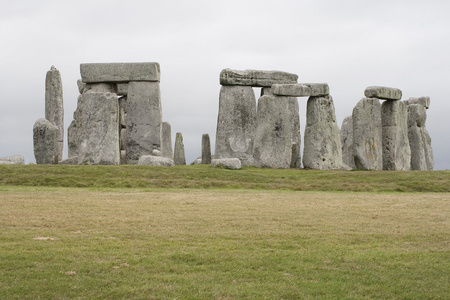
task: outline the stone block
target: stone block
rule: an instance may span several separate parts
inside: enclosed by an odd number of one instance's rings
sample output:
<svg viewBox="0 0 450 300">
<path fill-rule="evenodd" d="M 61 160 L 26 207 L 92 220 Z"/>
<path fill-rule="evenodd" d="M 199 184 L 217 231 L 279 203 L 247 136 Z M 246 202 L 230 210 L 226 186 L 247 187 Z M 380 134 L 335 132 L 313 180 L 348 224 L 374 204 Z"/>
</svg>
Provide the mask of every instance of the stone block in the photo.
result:
<svg viewBox="0 0 450 300">
<path fill-rule="evenodd" d="M 66 165 L 77 165 L 78 163 L 78 156 L 75 156 L 68 158 L 59 162 L 59 164 Z"/>
<path fill-rule="evenodd" d="M 186 165 L 185 151 L 184 147 L 183 138 L 181 133 L 176 133 L 175 145 L 174 150 L 174 161 L 175 165 Z"/>
<path fill-rule="evenodd" d="M 137 165 L 152 166 L 164 166 L 171 167 L 175 165 L 173 160 L 169 158 L 165 157 L 161 157 L 149 155 L 144 155 L 139 158 Z"/>
<path fill-rule="evenodd" d="M 170 158 L 173 158 L 172 137 L 171 136 L 171 125 L 167 122 L 162 122 L 162 140 L 161 144 L 162 156 Z"/>
<path fill-rule="evenodd" d="M 429 108 L 430 104 L 430 97 L 412 97 L 407 100 L 403 101 L 407 104 L 405 105 L 418 104 L 423 106 L 427 109 Z"/>
<path fill-rule="evenodd" d="M 128 92 L 128 87 L 129 87 L 128 83 L 117 83 L 116 87 L 117 87 L 116 93 L 120 96 L 127 96 Z"/>
<path fill-rule="evenodd" d="M 272 85 L 271 90 L 274 95 L 284 96 L 299 97 L 309 97 L 311 94 L 311 89 L 309 86 L 302 84 L 276 84 Z"/>
<path fill-rule="evenodd" d="M 63 153 L 64 133 L 64 114 L 63 95 L 63 91 L 61 75 L 59 71 L 53 65 L 46 75 L 45 90 L 45 118 L 58 128 L 57 135 L 57 147 L 56 160 L 58 161 L 62 160 Z"/>
<path fill-rule="evenodd" d="M 348 116 L 343 120 L 340 131 L 341 138 L 342 154 L 342 159 L 344 165 L 351 169 L 355 169 L 356 168 L 354 159 L 353 154 L 353 123 L 352 116 Z"/>
<path fill-rule="evenodd" d="M 234 170 L 241 169 L 241 161 L 237 158 L 224 158 L 220 159 L 212 159 L 211 164 L 211 166 L 215 167 L 216 166 L 222 166 L 226 168 Z"/>
<path fill-rule="evenodd" d="M 211 146 L 209 134 L 203 134 L 202 137 L 202 145 L 201 143 L 202 149 L 202 164 L 210 164 L 211 162 Z"/>
<path fill-rule="evenodd" d="M 25 163 L 24 157 L 20 155 L 12 155 L 14 156 L 2 157 L 0 159 L 0 164 L 11 164 L 24 165 Z"/>
<path fill-rule="evenodd" d="M 387 87 L 377 86 L 370 86 L 365 89 L 364 93 L 367 98 L 376 98 L 386 100 L 400 100 L 402 96 L 402 92 L 400 89 Z"/>
<path fill-rule="evenodd" d="M 97 83 L 102 82 L 117 83 L 121 83 L 133 81 L 141 81 L 160 82 L 160 67 L 159 63 L 151 62 L 147 62 L 145 63 L 95 63 L 81 64 L 80 67 L 81 78 L 84 83 Z"/>
<path fill-rule="evenodd" d="M 243 86 L 264 87 L 270 87 L 274 84 L 286 84 L 297 83 L 298 76 L 290 73 L 279 71 L 248 70 L 241 70 L 223 69 L 220 74 L 220 85 L 239 85 Z"/>
<path fill-rule="evenodd" d="M 408 136 L 411 153 L 411 170 L 434 170 L 433 152 L 431 146 L 431 140 L 425 127 L 426 117 L 426 107 L 422 104 L 412 104 L 407 106 L 408 114 Z"/>
<path fill-rule="evenodd" d="M 58 154 L 59 156 L 57 140 L 59 128 L 49 121 L 49 120 L 41 118 L 36 121 L 33 127 L 33 131 L 34 153 L 37 164 L 51 164 L 58 163 Z"/>
</svg>

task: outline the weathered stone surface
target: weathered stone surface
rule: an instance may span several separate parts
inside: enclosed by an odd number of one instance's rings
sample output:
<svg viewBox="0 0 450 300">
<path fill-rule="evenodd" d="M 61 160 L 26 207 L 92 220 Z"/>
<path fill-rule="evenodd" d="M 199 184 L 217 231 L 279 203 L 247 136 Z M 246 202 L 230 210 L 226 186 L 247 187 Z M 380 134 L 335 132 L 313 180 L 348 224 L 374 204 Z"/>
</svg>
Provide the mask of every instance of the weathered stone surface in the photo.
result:
<svg viewBox="0 0 450 300">
<path fill-rule="evenodd" d="M 425 127 L 426 117 L 426 107 L 422 104 L 412 104 L 407 106 L 408 114 L 408 136 L 411 153 L 411 170 L 433 170 L 434 167 L 433 154 L 431 146 L 431 140 Z"/>
<path fill-rule="evenodd" d="M 292 156 L 292 140 L 293 136 L 292 132 L 291 113 L 289 103 L 290 97 L 263 96 L 258 100 L 257 119 L 257 127 L 255 137 L 253 152 L 254 154 L 255 166 L 271 168 L 290 168 Z"/>
<path fill-rule="evenodd" d="M 303 83 L 299 84 L 276 84 L 272 85 L 271 90 L 274 95 L 297 97 L 322 96 L 325 96 L 329 94 L 329 88 L 328 84 L 324 83 Z"/>
<path fill-rule="evenodd" d="M 92 83 L 88 84 L 85 84 L 85 86 L 83 92 L 84 93 L 114 93 L 116 92 L 116 88 L 115 84 L 105 83 Z"/>
<path fill-rule="evenodd" d="M 297 83 L 298 76 L 290 73 L 278 71 L 247 70 L 241 70 L 223 69 L 220 74 L 220 85 L 239 85 L 243 86 L 264 87 L 270 87 L 274 84 L 286 84 Z"/>
<path fill-rule="evenodd" d="M 77 165 L 78 163 L 78 156 L 74 156 L 67 159 L 63 160 L 62 161 L 58 163 L 60 164 L 65 165 Z"/>
<path fill-rule="evenodd" d="M 430 97 L 425 97 L 426 96 L 422 97 L 412 97 L 407 100 L 404 101 L 406 105 L 417 104 L 424 106 L 427 110 L 429 108 L 430 104 Z"/>
<path fill-rule="evenodd" d="M 171 167 L 175 165 L 173 160 L 169 158 L 160 156 L 144 155 L 140 157 L 138 161 L 138 165 L 157 166 L 164 166 Z"/>
<path fill-rule="evenodd" d="M 252 88 L 245 86 L 222 86 L 219 99 L 219 109 L 216 134 L 215 151 L 216 158 L 239 158 L 244 166 L 248 166 L 253 164 L 253 145 L 256 126 L 256 99 Z"/>
<path fill-rule="evenodd" d="M 382 133 L 382 145 L 383 167 L 384 170 L 411 170 L 411 152 L 409 144 L 407 122 L 407 106 L 401 101 L 384 101 L 381 107 Z"/>
<path fill-rule="evenodd" d="M 182 134 L 180 133 L 176 133 L 175 145 L 174 150 L 174 161 L 175 165 L 186 165 L 185 152 Z"/>
<path fill-rule="evenodd" d="M 344 118 L 343 122 L 342 122 L 340 134 L 341 135 L 342 157 L 343 164 L 345 164 L 344 168 L 345 167 L 352 169 L 356 168 L 353 156 L 353 123 L 352 116 L 347 116 L 349 117 Z"/>
<path fill-rule="evenodd" d="M 67 136 L 68 140 L 68 157 L 71 158 L 77 156 L 78 156 L 78 146 L 79 144 L 77 123 L 74 119 L 69 126 L 68 128 L 68 132 Z"/>
<path fill-rule="evenodd" d="M 161 131 L 162 115 L 160 91 L 160 87 L 158 82 L 129 82 L 129 89 L 125 107 L 126 113 L 128 143 L 126 148 L 127 152 L 127 164 L 137 164 L 139 158 L 143 155 L 150 155 L 153 149 L 161 150 Z"/>
<path fill-rule="evenodd" d="M 63 92 L 61 76 L 60 72 L 53 65 L 46 75 L 45 94 L 45 118 L 58 128 L 57 136 L 56 137 L 57 147 L 56 160 L 59 161 L 62 159 L 63 152 L 64 134 L 64 115 L 63 96 Z"/>
<path fill-rule="evenodd" d="M 120 98 L 119 99 L 119 107 L 120 111 L 119 120 L 120 125 L 122 128 L 126 128 L 126 120 L 127 116 L 126 111 L 126 105 L 127 97 L 122 97 Z"/>
<path fill-rule="evenodd" d="M 82 80 L 80 79 L 77 80 L 77 85 L 79 93 L 82 94 L 83 94 L 84 91 L 86 87 L 86 83 L 82 82 Z"/>
<path fill-rule="evenodd" d="M 371 86 L 366 88 L 364 93 L 367 98 L 375 98 L 387 100 L 400 100 L 402 96 L 402 92 L 400 89 L 387 87 L 375 86 Z"/>
<path fill-rule="evenodd" d="M 304 168 L 319 169 L 342 169 L 342 150 L 340 136 L 340 131 L 336 123 L 334 104 L 331 95 L 322 97 L 309 97 L 307 104 L 307 116 L 304 141 L 303 164 Z"/>
<path fill-rule="evenodd" d="M 129 87 L 128 83 L 117 83 L 117 94 L 121 96 L 127 96 L 128 92 L 128 85 Z"/>
<path fill-rule="evenodd" d="M 127 164 L 126 150 L 120 150 L 120 164 L 123 165 Z"/>
<path fill-rule="evenodd" d="M 220 159 L 212 159 L 211 164 L 211 166 L 222 166 L 229 169 L 236 170 L 241 168 L 241 161 L 237 158 L 224 158 Z"/>
<path fill-rule="evenodd" d="M 261 87 L 260 97 L 264 96 L 265 95 L 273 95 L 273 94 L 270 87 L 263 87 L 262 89 Z"/>
<path fill-rule="evenodd" d="M 78 152 L 78 164 L 119 164 L 120 160 L 119 137 L 119 105 L 117 95 L 112 93 L 86 93 L 82 95 L 83 100 L 78 103 L 82 105 L 80 112 L 80 120 L 83 125 L 80 130 L 80 134 Z"/>
<path fill-rule="evenodd" d="M 173 158 L 172 138 L 171 135 L 171 125 L 167 122 L 163 122 L 162 125 L 162 145 L 161 143 L 162 156 L 170 158 Z"/>
<path fill-rule="evenodd" d="M 202 164 L 210 164 L 211 162 L 211 146 L 209 134 L 203 134 L 202 137 Z"/>
<path fill-rule="evenodd" d="M 127 145 L 128 141 L 127 134 L 127 129 L 125 128 L 121 128 L 119 132 L 120 151 L 121 150 L 127 150 Z"/>
<path fill-rule="evenodd" d="M 0 159 L 0 164 L 13 164 L 24 165 L 25 163 L 24 157 L 20 155 L 12 155 L 14 156 L 2 157 Z"/>
<path fill-rule="evenodd" d="M 329 95 L 329 87 L 327 83 L 302 83 L 305 85 L 310 87 L 311 89 L 311 95 L 309 96 L 325 96 Z"/>
<path fill-rule="evenodd" d="M 80 64 L 80 70 L 82 81 L 86 83 L 96 83 L 101 82 L 120 83 L 134 81 L 141 81 L 160 82 L 160 67 L 159 63 L 151 62 L 145 63 L 98 63 Z"/>
<path fill-rule="evenodd" d="M 353 125 L 353 152 L 354 162 L 357 169 L 370 170 L 383 170 L 382 137 L 381 112 L 381 105 L 379 99 L 375 98 L 362 98 L 354 108 L 352 113 Z"/>
<path fill-rule="evenodd" d="M 34 153 L 37 164 L 52 164 L 58 162 L 58 147 L 57 143 L 58 131 L 59 131 L 58 127 L 53 124 L 49 120 L 41 118 L 36 121 L 33 128 Z"/>
<path fill-rule="evenodd" d="M 301 168 L 301 154 L 300 144 L 294 142 L 293 144 L 292 142 L 292 152 L 290 168 Z"/>
</svg>

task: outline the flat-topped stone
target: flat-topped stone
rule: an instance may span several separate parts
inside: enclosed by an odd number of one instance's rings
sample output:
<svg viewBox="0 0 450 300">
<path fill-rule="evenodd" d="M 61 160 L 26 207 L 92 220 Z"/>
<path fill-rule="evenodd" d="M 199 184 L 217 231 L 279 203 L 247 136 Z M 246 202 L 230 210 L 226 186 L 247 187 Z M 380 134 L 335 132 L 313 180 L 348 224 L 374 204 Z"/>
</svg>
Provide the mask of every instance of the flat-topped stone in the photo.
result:
<svg viewBox="0 0 450 300">
<path fill-rule="evenodd" d="M 146 62 L 144 63 L 89 63 L 80 65 L 80 70 L 82 82 L 87 83 L 94 83 L 107 82 L 114 83 L 119 82 L 142 81 L 160 82 L 160 67 L 159 63 L 153 62 Z"/>
<path fill-rule="evenodd" d="M 212 159 L 211 164 L 211 166 L 222 166 L 226 168 L 236 170 L 241 168 L 241 163 L 240 159 L 236 158 L 223 158 L 221 159 Z"/>
<path fill-rule="evenodd" d="M 157 166 L 165 166 L 170 167 L 175 165 L 173 160 L 169 158 L 160 156 L 144 155 L 140 157 L 138 161 L 138 165 Z"/>
<path fill-rule="evenodd" d="M 296 97 L 322 96 L 329 95 L 329 87 L 327 83 L 301 83 L 297 84 L 276 84 L 272 85 L 271 90 L 274 95 Z"/>
<path fill-rule="evenodd" d="M 406 105 L 418 104 L 423 106 L 427 109 L 429 108 L 430 104 L 430 97 L 412 97 L 407 100 L 404 101 Z"/>
<path fill-rule="evenodd" d="M 270 87 L 274 84 L 288 84 L 297 83 L 298 76 L 295 74 L 279 71 L 248 70 L 241 70 L 223 69 L 220 74 L 220 85 L 239 85 L 243 86 L 264 87 Z"/>
<path fill-rule="evenodd" d="M 400 100 L 402 96 L 402 92 L 400 89 L 387 87 L 377 86 L 370 86 L 365 89 L 364 93 L 367 98 L 376 98 L 386 100 Z"/>
</svg>

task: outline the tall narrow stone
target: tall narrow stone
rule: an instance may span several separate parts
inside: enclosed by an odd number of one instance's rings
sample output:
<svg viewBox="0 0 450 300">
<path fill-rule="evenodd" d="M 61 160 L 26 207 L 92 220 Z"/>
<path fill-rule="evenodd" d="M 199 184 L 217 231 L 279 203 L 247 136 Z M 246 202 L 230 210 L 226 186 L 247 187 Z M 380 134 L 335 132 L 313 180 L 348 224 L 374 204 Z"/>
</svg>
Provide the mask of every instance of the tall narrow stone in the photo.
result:
<svg viewBox="0 0 450 300">
<path fill-rule="evenodd" d="M 382 145 L 383 167 L 384 170 L 411 170 L 411 153 L 408 136 L 407 117 L 407 106 L 401 101 L 384 101 L 381 107 L 382 125 Z"/>
<path fill-rule="evenodd" d="M 215 158 L 239 158 L 244 166 L 252 165 L 253 159 L 252 151 L 256 126 L 256 99 L 252 87 L 246 86 L 222 86 L 219 98 L 219 110 L 217 124 L 215 150 Z"/>
<path fill-rule="evenodd" d="M 304 137 L 303 168 L 320 169 L 342 169 L 342 152 L 339 127 L 336 125 L 335 110 L 331 95 L 322 97 L 309 97 L 307 104 L 307 117 Z"/>
<path fill-rule="evenodd" d="M 63 96 L 63 92 L 61 76 L 60 72 L 53 65 L 46 75 L 45 94 L 45 118 L 58 128 L 56 139 L 57 139 L 57 149 L 56 160 L 61 162 L 63 154 L 64 132 L 64 117 Z"/>
<path fill-rule="evenodd" d="M 300 150 L 301 140 L 300 127 L 299 106 L 298 101 L 296 97 L 286 97 L 288 104 L 288 112 L 290 128 L 290 136 L 292 144 L 291 160 L 290 167 L 293 168 L 301 168 L 301 154 Z M 278 98 L 283 98 L 281 97 L 275 97 Z"/>
<path fill-rule="evenodd" d="M 161 144 L 162 152 L 162 156 L 165 157 L 172 159 L 173 157 L 172 143 L 171 132 L 171 125 L 167 122 L 163 122 L 162 125 L 162 146 Z"/>
<path fill-rule="evenodd" d="M 353 155 L 353 123 L 352 116 L 347 116 L 349 117 L 344 118 L 343 122 L 342 122 L 340 134 L 341 135 L 342 157 L 343 164 L 344 164 L 353 169 L 355 168 L 355 163 Z"/>
<path fill-rule="evenodd" d="M 383 170 L 382 137 L 381 114 L 381 105 L 379 99 L 375 98 L 362 98 L 354 108 L 352 113 L 353 125 L 353 155 L 356 168 L 366 170 Z"/>
<path fill-rule="evenodd" d="M 426 107 L 422 104 L 412 104 L 407 106 L 408 114 L 408 135 L 411 152 L 411 170 L 433 170 L 434 166 L 433 158 L 433 154 L 431 146 L 431 140 L 425 127 L 426 117 Z"/>
<path fill-rule="evenodd" d="M 78 129 L 76 125 L 77 124 L 76 120 L 73 120 L 69 126 L 68 129 L 67 137 L 68 143 L 68 158 L 72 158 L 76 156 L 78 156 L 78 143 L 79 145 L 78 138 Z"/>
<path fill-rule="evenodd" d="M 36 121 L 33 127 L 33 132 L 34 152 L 37 165 L 38 164 L 52 164 L 58 162 L 58 156 L 59 152 L 57 141 L 57 137 L 59 133 L 59 128 L 49 121 L 49 120 L 41 118 Z"/>
<path fill-rule="evenodd" d="M 186 165 L 185 152 L 183 141 L 183 138 L 181 133 L 176 133 L 175 147 L 174 150 L 174 161 L 175 165 Z"/>
<path fill-rule="evenodd" d="M 136 164 L 142 155 L 151 155 L 153 150 L 161 150 L 161 131 L 162 115 L 160 91 L 160 87 L 158 82 L 129 82 L 128 94 L 126 102 L 127 126 L 126 125 L 128 138 L 127 151 L 127 164 Z"/>
<path fill-rule="evenodd" d="M 202 137 L 202 164 L 211 164 L 211 147 L 209 134 L 203 134 Z"/>
</svg>

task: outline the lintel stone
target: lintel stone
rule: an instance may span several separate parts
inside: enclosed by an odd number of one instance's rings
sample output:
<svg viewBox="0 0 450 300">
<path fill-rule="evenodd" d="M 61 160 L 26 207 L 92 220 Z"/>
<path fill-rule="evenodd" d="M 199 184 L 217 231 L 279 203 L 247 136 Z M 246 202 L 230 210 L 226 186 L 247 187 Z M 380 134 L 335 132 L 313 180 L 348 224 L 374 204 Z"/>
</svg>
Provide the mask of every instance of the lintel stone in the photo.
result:
<svg viewBox="0 0 450 300">
<path fill-rule="evenodd" d="M 274 95 L 296 97 L 322 96 L 329 95 L 329 87 L 327 83 L 301 83 L 297 84 L 276 84 L 272 85 L 271 90 Z"/>
<path fill-rule="evenodd" d="M 145 63 L 89 63 L 80 65 L 80 70 L 82 82 L 87 83 L 97 83 L 104 82 L 115 83 L 120 82 L 141 81 L 160 82 L 160 67 L 159 63 L 153 62 L 147 62 Z"/>
<path fill-rule="evenodd" d="M 248 70 L 241 70 L 223 69 L 220 74 L 220 85 L 236 85 L 258 87 L 270 87 L 274 84 L 288 84 L 297 83 L 298 76 L 295 74 L 279 71 Z"/>
<path fill-rule="evenodd" d="M 367 98 L 376 98 L 386 100 L 400 100 L 402 96 L 402 92 L 400 89 L 387 87 L 377 86 L 370 86 L 365 89 L 364 93 Z"/>
</svg>

